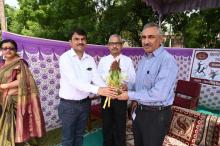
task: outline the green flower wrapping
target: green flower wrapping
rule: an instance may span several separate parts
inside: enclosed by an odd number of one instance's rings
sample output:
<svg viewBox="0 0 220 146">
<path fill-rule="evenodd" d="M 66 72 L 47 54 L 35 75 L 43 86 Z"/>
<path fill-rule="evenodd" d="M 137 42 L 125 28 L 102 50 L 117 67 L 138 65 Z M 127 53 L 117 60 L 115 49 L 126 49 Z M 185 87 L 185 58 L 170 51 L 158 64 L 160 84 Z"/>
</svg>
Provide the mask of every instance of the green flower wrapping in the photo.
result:
<svg viewBox="0 0 220 146">
<path fill-rule="evenodd" d="M 120 90 L 122 82 L 122 78 L 120 64 L 120 60 L 118 61 L 114 61 L 111 65 L 108 78 L 107 77 L 107 82 L 108 86 L 117 88 L 119 90 L 117 91 L 119 95 L 121 93 Z M 105 110 L 105 108 L 108 103 L 108 107 L 110 107 L 110 103 L 111 97 L 106 97 L 103 107 Z"/>
</svg>

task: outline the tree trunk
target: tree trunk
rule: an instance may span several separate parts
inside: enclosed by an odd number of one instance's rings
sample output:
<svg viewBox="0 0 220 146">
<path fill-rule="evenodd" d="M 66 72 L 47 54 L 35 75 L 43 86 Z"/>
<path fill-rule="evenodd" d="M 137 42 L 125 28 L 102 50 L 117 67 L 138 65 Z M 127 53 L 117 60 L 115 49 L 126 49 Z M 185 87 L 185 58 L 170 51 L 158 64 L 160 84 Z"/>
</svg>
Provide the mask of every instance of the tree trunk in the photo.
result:
<svg viewBox="0 0 220 146">
<path fill-rule="evenodd" d="M 7 31 L 6 25 L 6 21 L 4 7 L 4 0 L 0 0 L 0 10 L 1 24 L 1 29 L 2 33 L 3 31 Z"/>
</svg>

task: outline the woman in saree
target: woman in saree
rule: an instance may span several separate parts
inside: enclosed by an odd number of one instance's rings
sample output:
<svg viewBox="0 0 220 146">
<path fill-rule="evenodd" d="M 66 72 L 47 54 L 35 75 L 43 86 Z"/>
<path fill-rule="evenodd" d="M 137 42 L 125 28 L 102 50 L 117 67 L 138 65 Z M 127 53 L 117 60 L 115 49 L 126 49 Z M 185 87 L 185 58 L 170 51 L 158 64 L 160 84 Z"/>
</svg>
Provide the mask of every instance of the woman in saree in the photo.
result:
<svg viewBox="0 0 220 146">
<path fill-rule="evenodd" d="M 45 128 L 45 124 L 41 108 L 38 89 L 31 73 L 26 62 L 18 56 L 17 51 L 17 45 L 15 41 L 10 39 L 6 39 L 1 42 L 0 45 L 5 61 L 0 65 L 0 103 L 2 110 L 0 117 L 0 146 L 11 146 L 24 145 L 33 138 L 42 137 L 46 132 Z"/>
</svg>

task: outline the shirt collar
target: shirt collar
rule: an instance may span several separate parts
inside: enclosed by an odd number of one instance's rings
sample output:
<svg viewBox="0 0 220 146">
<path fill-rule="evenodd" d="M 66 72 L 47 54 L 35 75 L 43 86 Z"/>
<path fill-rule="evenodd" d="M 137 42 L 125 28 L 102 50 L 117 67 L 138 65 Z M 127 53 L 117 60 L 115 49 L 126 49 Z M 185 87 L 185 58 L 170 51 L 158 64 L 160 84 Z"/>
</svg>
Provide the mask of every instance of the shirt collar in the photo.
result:
<svg viewBox="0 0 220 146">
<path fill-rule="evenodd" d="M 150 54 L 148 56 L 145 52 L 145 57 L 150 58 L 154 56 L 158 56 L 164 49 L 164 46 L 162 44 L 160 47 L 155 50 Z"/>
<path fill-rule="evenodd" d="M 70 51 L 71 56 L 76 57 L 78 57 L 74 49 L 72 47 Z M 88 54 L 85 52 L 84 51 L 82 58 L 81 57 L 82 60 L 86 58 L 88 58 Z"/>
<path fill-rule="evenodd" d="M 112 60 L 117 60 L 117 61 L 121 58 L 121 54 L 119 54 L 115 59 L 110 53 L 110 58 L 111 56 Z"/>
</svg>

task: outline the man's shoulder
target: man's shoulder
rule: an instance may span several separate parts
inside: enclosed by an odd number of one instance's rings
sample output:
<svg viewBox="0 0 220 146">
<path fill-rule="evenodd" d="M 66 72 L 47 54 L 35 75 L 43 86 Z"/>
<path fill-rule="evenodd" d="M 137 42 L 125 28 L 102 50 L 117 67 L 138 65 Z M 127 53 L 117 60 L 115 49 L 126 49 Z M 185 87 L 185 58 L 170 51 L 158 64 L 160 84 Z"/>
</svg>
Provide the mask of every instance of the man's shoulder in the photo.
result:
<svg viewBox="0 0 220 146">
<path fill-rule="evenodd" d="M 66 56 L 72 51 L 70 49 L 66 51 L 61 54 L 60 57 L 65 56 Z"/>
<path fill-rule="evenodd" d="M 90 55 L 86 53 L 86 57 L 90 60 L 94 60 L 94 58 Z"/>
<path fill-rule="evenodd" d="M 121 54 L 121 58 L 126 61 L 132 61 L 132 59 L 128 56 Z"/>
<path fill-rule="evenodd" d="M 110 57 L 110 55 L 106 55 L 106 56 L 101 57 L 100 61 L 104 61 L 109 59 Z"/>
<path fill-rule="evenodd" d="M 174 56 L 171 54 L 165 49 L 164 50 L 162 54 L 164 55 L 162 55 L 163 57 L 162 61 L 163 59 L 163 63 L 167 64 L 165 63 L 170 62 L 171 62 L 176 65 L 177 65 L 177 62 Z"/>
<path fill-rule="evenodd" d="M 132 59 L 130 57 L 123 54 L 121 54 L 121 57 L 128 59 Z"/>
<path fill-rule="evenodd" d="M 102 57 L 104 59 L 112 57 L 110 54 L 108 55 L 106 55 Z"/>
<path fill-rule="evenodd" d="M 162 53 L 165 58 L 170 59 L 175 59 L 173 55 L 171 54 L 164 48 L 163 52 Z"/>
<path fill-rule="evenodd" d="M 60 55 L 59 60 L 59 61 L 63 60 L 61 61 L 67 60 L 71 57 L 67 57 L 71 55 L 70 54 L 71 50 L 67 50 L 67 51 Z"/>
</svg>

